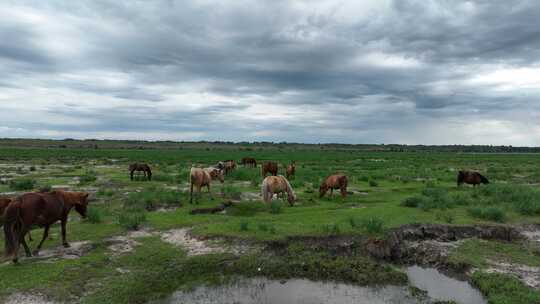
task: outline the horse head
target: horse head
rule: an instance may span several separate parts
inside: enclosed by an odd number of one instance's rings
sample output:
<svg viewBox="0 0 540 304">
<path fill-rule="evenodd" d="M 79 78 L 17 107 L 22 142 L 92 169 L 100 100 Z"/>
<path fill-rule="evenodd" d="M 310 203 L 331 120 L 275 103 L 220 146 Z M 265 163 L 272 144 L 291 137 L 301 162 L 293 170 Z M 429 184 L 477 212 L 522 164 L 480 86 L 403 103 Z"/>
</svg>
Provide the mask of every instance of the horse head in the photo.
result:
<svg viewBox="0 0 540 304">
<path fill-rule="evenodd" d="M 75 192 L 73 196 L 73 200 L 72 202 L 74 205 L 75 210 L 80 214 L 82 218 L 86 218 L 88 199 L 89 194 L 85 192 Z"/>
<path fill-rule="evenodd" d="M 328 186 L 327 186 L 326 182 L 323 181 L 320 186 L 319 188 L 319 192 L 320 196 L 318 197 L 322 198 L 325 195 L 328 190 Z"/>
</svg>

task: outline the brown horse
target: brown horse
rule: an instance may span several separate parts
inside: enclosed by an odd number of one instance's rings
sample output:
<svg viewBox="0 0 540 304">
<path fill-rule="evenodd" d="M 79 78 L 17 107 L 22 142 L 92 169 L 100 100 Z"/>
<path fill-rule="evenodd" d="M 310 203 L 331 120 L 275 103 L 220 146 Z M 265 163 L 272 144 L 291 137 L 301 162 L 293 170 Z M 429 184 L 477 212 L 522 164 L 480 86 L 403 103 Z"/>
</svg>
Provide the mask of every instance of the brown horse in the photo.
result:
<svg viewBox="0 0 540 304">
<path fill-rule="evenodd" d="M 206 186 L 211 197 L 213 199 L 210 188 L 211 181 L 218 179 L 223 185 L 224 181 L 224 177 L 222 171 L 219 169 L 214 167 L 204 168 L 198 168 L 192 167 L 190 171 L 190 203 L 192 203 L 193 193 L 193 186 L 196 185 L 199 196 L 201 192 L 201 187 Z"/>
<path fill-rule="evenodd" d="M 257 167 L 257 163 L 255 158 L 249 157 L 245 157 L 241 159 L 241 164 L 245 167 Z"/>
<path fill-rule="evenodd" d="M 142 171 L 144 175 L 144 177 L 148 179 L 149 180 L 151 180 L 152 174 L 152 172 L 149 166 L 145 163 L 134 163 L 129 166 L 130 175 L 130 179 L 133 180 L 135 171 Z"/>
<path fill-rule="evenodd" d="M 264 202 L 268 203 L 271 201 L 274 194 L 287 193 L 287 199 L 290 205 L 292 206 L 296 200 L 296 197 L 292 188 L 290 184 L 286 178 L 281 175 L 276 176 L 269 176 L 264 179 L 261 186 L 261 194 Z"/>
<path fill-rule="evenodd" d="M 480 184 L 489 184 L 489 180 L 485 177 L 480 174 L 480 173 L 473 171 L 460 171 L 458 172 L 457 181 L 457 186 L 459 186 L 463 184 L 463 183 L 472 184 L 473 186 L 474 187 Z"/>
<path fill-rule="evenodd" d="M 293 176 L 295 175 L 295 170 L 296 168 L 295 161 L 292 161 L 286 168 L 286 178 L 288 179 Z"/>
<path fill-rule="evenodd" d="M 223 164 L 223 168 L 225 176 L 226 175 L 233 171 L 235 168 L 236 170 L 236 162 L 233 160 L 226 160 L 222 162 Z"/>
<path fill-rule="evenodd" d="M 278 165 L 277 163 L 272 161 L 267 161 L 269 162 L 264 162 L 262 165 L 262 177 L 265 178 L 267 173 L 269 173 L 274 176 L 277 176 L 278 170 Z"/>
<path fill-rule="evenodd" d="M 30 227 L 35 224 L 44 227 L 44 236 L 35 250 L 33 255 L 38 255 L 43 243 L 48 236 L 50 226 L 56 222 L 61 220 L 61 225 L 62 243 L 65 248 L 69 247 L 66 237 L 66 226 L 69 213 L 73 208 L 85 219 L 88 201 L 88 193 L 80 192 L 51 191 L 53 192 L 33 193 L 26 193 L 16 198 L 7 208 L 5 212 L 5 222 L 4 226 L 5 240 L 5 252 L 6 256 L 13 256 L 13 262 L 17 263 L 20 244 L 22 243 L 24 247 L 27 257 L 32 255 L 24 238 Z"/>
<path fill-rule="evenodd" d="M 7 208 L 13 201 L 11 198 L 0 198 L 0 228 L 3 226 L 4 222 L 4 213 Z M 32 239 L 30 231 L 28 233 L 28 237 L 29 241 L 32 241 Z"/>
<path fill-rule="evenodd" d="M 345 198 L 347 194 L 347 190 L 348 180 L 346 175 L 340 174 L 335 174 L 327 177 L 321 184 L 319 189 L 320 197 L 321 198 L 326 194 L 329 189 L 331 193 L 331 196 L 333 196 L 333 190 L 336 189 L 340 189 L 342 198 Z"/>
</svg>

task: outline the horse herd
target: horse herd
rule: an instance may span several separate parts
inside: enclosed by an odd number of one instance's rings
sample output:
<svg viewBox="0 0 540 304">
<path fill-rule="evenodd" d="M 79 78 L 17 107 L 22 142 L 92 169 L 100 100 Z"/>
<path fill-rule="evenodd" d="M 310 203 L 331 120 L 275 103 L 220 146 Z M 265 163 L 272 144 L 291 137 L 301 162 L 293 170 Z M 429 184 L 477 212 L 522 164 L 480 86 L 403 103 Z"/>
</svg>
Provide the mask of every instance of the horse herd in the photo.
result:
<svg viewBox="0 0 540 304">
<path fill-rule="evenodd" d="M 55 190 L 26 193 L 14 198 L 0 198 L 0 228 L 3 223 L 5 242 L 5 255 L 12 258 L 13 262 L 17 263 L 19 250 L 21 243 L 27 256 L 37 255 L 48 236 L 50 226 L 59 221 L 61 225 L 62 243 L 64 247 L 69 247 L 66 237 L 66 225 L 70 211 L 74 209 L 85 219 L 89 194 L 85 192 L 74 192 Z M 269 203 L 275 194 L 284 196 L 286 193 L 288 203 L 292 206 L 297 198 L 288 180 L 296 174 L 296 165 L 294 161 L 285 167 L 286 176 L 278 175 L 278 163 L 270 161 L 266 161 L 261 164 L 261 172 L 263 180 L 261 184 L 261 196 L 264 203 Z M 224 183 L 224 176 L 235 170 L 236 164 L 234 160 L 219 161 L 215 166 L 203 168 L 192 167 L 189 174 L 190 190 L 190 203 L 193 203 L 193 189 L 195 185 L 200 196 L 201 187 L 207 187 L 211 197 L 210 185 L 212 181 L 217 180 Z M 322 198 L 329 190 L 332 196 L 335 189 L 340 191 L 342 198 L 347 196 L 348 177 L 343 174 L 334 174 L 325 178 L 321 183 L 319 189 L 319 197 Z M 466 183 L 475 186 L 489 183 L 488 179 L 477 172 L 471 171 L 458 171 L 457 186 Z M 31 252 L 25 240 L 26 234 L 31 241 L 30 228 L 35 225 L 44 228 L 43 236 L 35 250 Z M 130 177 L 133 181 L 134 171 L 144 171 L 144 177 L 151 181 L 152 173 L 149 165 L 142 163 L 137 163 L 129 165 Z M 254 158 L 246 157 L 240 161 L 244 167 L 257 168 L 257 162 Z"/>
</svg>

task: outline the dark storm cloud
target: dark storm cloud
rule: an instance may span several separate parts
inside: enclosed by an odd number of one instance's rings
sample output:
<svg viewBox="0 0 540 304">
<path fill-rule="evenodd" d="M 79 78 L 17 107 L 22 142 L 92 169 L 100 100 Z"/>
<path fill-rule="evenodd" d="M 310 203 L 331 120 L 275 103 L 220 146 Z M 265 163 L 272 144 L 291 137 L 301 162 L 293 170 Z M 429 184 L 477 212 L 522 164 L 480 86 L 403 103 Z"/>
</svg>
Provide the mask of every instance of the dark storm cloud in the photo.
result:
<svg viewBox="0 0 540 304">
<path fill-rule="evenodd" d="M 358 142 L 402 141 L 398 132 L 418 134 L 406 138 L 416 143 L 430 143 L 418 131 L 439 124 L 478 120 L 506 126 L 523 122 L 524 112 L 535 113 L 539 109 L 534 103 L 540 96 L 540 84 L 529 79 L 540 72 L 540 3 L 536 1 L 442 1 L 305 1 L 238 1 L 225 3 L 217 1 L 156 1 L 20 2 L 2 4 L 1 10 L 8 12 L 0 23 L 0 59 L 1 87 L 8 88 L 2 97 L 13 109 L 17 99 L 24 98 L 31 109 L 62 117 L 79 117 L 87 122 L 79 125 L 70 120 L 42 122 L 30 127 L 50 130 L 60 134 L 66 130 L 83 132 L 142 132 L 167 133 L 198 132 L 210 139 L 256 140 L 261 138 L 275 140 Z M 522 68 L 532 69 L 514 77 L 491 75 L 495 72 Z M 448 140 L 467 142 L 481 135 L 464 134 Z M 505 143 L 495 130 L 484 142 Z M 525 141 L 521 138 L 514 143 L 540 144 L 540 137 Z M 50 111 L 50 104 L 78 105 Z M 4 125 L 11 128 L 18 127 L 16 120 L 6 119 Z M 521 132 L 519 127 L 512 126 L 508 132 Z M 222 126 L 205 122 L 219 120 Z"/>
</svg>

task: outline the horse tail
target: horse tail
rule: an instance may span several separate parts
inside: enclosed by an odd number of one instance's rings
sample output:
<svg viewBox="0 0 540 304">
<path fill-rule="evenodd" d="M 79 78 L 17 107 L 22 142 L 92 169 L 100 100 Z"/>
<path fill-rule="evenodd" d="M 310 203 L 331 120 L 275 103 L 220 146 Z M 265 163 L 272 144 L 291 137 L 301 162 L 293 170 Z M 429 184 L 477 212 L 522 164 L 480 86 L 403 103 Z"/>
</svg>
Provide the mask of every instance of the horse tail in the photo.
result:
<svg viewBox="0 0 540 304">
<path fill-rule="evenodd" d="M 271 193 L 271 191 L 269 183 L 267 179 L 265 178 L 261 184 L 261 194 L 264 202 L 266 202 L 266 203 L 270 201 L 269 198 L 269 193 Z"/>
<path fill-rule="evenodd" d="M 22 229 L 22 221 L 19 202 L 15 202 L 9 206 L 5 211 L 4 218 L 5 249 L 5 256 L 9 256 L 15 254 L 18 247 L 19 239 L 19 235 Z"/>
<path fill-rule="evenodd" d="M 485 184 L 489 184 L 489 180 L 487 178 L 480 174 L 478 174 L 481 180 L 481 183 Z"/>
</svg>

